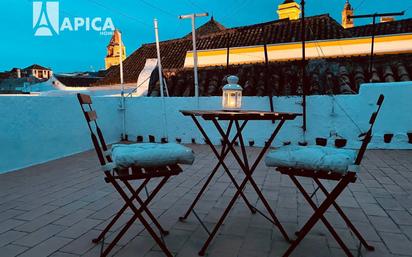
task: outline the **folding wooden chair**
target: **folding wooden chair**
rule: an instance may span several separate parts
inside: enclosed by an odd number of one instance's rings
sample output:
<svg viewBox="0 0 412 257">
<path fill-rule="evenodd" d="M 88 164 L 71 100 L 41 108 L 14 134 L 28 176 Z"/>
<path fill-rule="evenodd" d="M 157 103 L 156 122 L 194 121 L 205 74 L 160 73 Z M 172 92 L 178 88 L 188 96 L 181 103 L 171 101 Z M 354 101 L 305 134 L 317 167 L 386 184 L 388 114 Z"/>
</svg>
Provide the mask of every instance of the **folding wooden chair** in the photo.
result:
<svg viewBox="0 0 412 257">
<path fill-rule="evenodd" d="M 102 132 L 97 123 L 97 115 L 92 106 L 92 101 L 90 96 L 82 94 L 78 94 L 77 96 L 88 125 L 91 134 L 91 138 L 99 160 L 105 175 L 105 181 L 113 185 L 116 190 L 125 202 L 124 206 L 122 207 L 107 226 L 93 242 L 97 243 L 103 240 L 106 234 L 129 207 L 134 214 L 106 249 L 102 250 L 101 257 L 107 256 L 116 244 L 122 237 L 136 220 L 139 220 L 159 246 L 166 256 L 170 257 L 173 256 L 168 249 L 163 240 L 163 235 L 167 235 L 169 232 L 162 228 L 154 215 L 148 208 L 149 204 L 160 190 L 171 177 L 179 174 L 183 171 L 178 164 L 192 164 L 194 160 L 193 151 L 186 147 L 175 144 L 148 144 L 114 145 L 110 151 L 105 142 Z M 160 182 L 148 196 L 146 200 L 142 200 L 139 194 L 146 186 L 152 178 L 162 178 Z M 156 226 L 160 233 L 160 238 L 151 227 L 148 222 L 143 216 L 143 212 L 147 215 L 151 222 Z M 143 180 L 138 188 L 134 189 L 130 181 Z M 140 207 L 133 204 L 136 200 Z M 173 153 L 173 149 L 177 149 L 176 153 Z M 120 186 L 121 181 L 125 187 Z M 131 197 L 125 190 L 126 187 Z M 166 159 L 162 160 L 163 155 Z M 121 161 L 125 162 L 128 164 L 121 163 Z"/>
<path fill-rule="evenodd" d="M 373 127 L 385 97 L 381 94 L 377 102 L 377 111 L 372 114 L 369 122 L 370 126 L 368 131 L 360 135 L 362 142 L 359 152 L 318 146 L 290 148 L 284 150 L 280 149 L 269 153 L 266 159 L 266 165 L 276 167 L 278 171 L 289 176 L 294 183 L 315 212 L 300 231 L 296 232 L 297 237 L 284 254 L 283 257 L 289 256 L 320 219 L 348 257 L 353 257 L 353 255 L 329 222 L 324 215 L 327 210 L 332 206 L 334 206 L 338 214 L 342 217 L 346 224 L 367 250 L 373 251 L 374 247 L 368 244 L 361 234 L 346 215 L 336 202 L 338 197 L 350 183 L 354 183 L 357 179 L 357 173 L 366 150 L 372 138 L 372 133 Z M 313 179 L 318 187 L 310 196 L 296 177 L 308 177 Z M 312 198 L 319 189 L 327 196 L 321 205 L 318 208 Z M 321 180 L 326 180 L 339 181 L 330 193 L 321 182 Z"/>
</svg>

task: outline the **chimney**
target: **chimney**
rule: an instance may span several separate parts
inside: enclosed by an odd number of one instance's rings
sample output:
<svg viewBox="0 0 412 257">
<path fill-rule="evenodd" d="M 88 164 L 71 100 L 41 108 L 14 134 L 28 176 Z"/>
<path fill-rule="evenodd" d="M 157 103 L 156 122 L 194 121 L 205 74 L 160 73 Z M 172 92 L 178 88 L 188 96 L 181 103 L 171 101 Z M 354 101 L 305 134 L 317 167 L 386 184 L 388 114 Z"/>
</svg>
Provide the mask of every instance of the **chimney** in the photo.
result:
<svg viewBox="0 0 412 257">
<path fill-rule="evenodd" d="M 395 21 L 395 18 L 392 16 L 387 16 L 385 17 L 381 17 L 380 22 L 382 23 Z"/>
<path fill-rule="evenodd" d="M 301 10 L 300 5 L 293 0 L 285 0 L 283 3 L 278 6 L 278 8 L 277 12 L 279 16 L 279 19 L 286 19 L 293 20 L 297 20 L 300 18 Z"/>
</svg>

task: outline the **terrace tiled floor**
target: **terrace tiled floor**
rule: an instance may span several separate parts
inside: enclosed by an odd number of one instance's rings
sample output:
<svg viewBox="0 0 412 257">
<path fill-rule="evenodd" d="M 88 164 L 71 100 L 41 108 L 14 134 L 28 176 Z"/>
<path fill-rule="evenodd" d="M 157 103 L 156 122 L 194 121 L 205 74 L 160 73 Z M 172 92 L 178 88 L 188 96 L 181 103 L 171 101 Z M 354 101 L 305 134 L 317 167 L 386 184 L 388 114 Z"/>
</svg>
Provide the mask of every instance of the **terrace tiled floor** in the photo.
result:
<svg viewBox="0 0 412 257">
<path fill-rule="evenodd" d="M 58 257 L 99 256 L 100 247 L 91 243 L 91 239 L 103 229 L 107 221 L 123 203 L 111 187 L 105 183 L 94 154 L 92 151 L 76 155 L 0 176 L 0 256 L 44 257 L 49 256 Z M 340 198 L 339 203 L 370 242 L 378 249 L 374 252 L 361 252 L 362 256 L 377 257 L 412 256 L 412 151 L 368 151 L 358 182 L 352 185 Z M 208 147 L 193 145 L 197 158 L 194 166 L 186 167 L 183 174 L 172 179 L 161 192 L 151 206 L 163 225 L 172 231 L 166 239 L 168 247 L 179 257 L 195 257 L 207 236 L 192 214 L 186 223 L 179 222 L 178 218 L 186 209 L 200 188 L 200 184 L 216 161 Z M 281 256 L 288 245 L 282 238 L 277 229 L 260 216 L 250 214 L 240 200 L 207 252 L 209 257 L 252 257 Z M 290 235 L 307 220 L 312 211 L 287 177 L 262 166 L 258 167 L 255 178 Z M 196 210 L 210 227 L 215 223 L 233 194 L 235 189 L 221 170 Z M 114 257 L 163 256 L 153 241 L 139 224 L 135 224 L 113 251 Z M 320 223 L 302 243 L 293 256 L 306 257 L 337 257 L 345 255 Z M 329 212 L 328 217 L 356 255 L 358 244 L 334 212 Z M 239 179 L 243 176 L 233 163 L 233 159 L 227 159 Z M 247 195 L 260 207 L 254 192 L 247 188 Z M 314 188 L 311 180 L 304 180 L 304 186 Z M 256 155 L 257 150 L 250 147 L 249 154 Z M 121 229 L 119 224 L 111 234 Z M 124 223 L 128 217 L 122 219 Z"/>
</svg>

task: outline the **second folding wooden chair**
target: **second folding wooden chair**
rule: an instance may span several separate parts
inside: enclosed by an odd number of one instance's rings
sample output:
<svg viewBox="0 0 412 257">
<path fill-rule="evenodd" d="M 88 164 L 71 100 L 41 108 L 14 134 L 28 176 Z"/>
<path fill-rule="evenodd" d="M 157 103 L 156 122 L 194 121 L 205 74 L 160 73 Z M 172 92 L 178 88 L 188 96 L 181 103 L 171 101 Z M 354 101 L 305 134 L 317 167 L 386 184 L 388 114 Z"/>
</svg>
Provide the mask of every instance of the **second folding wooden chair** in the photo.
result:
<svg viewBox="0 0 412 257">
<path fill-rule="evenodd" d="M 139 220 L 159 246 L 166 256 L 173 257 L 163 240 L 163 235 L 169 234 L 160 224 L 153 213 L 148 208 L 149 204 L 160 190 L 171 177 L 180 174 L 182 170 L 179 164 L 192 164 L 194 160 L 194 155 L 192 149 L 176 144 L 156 144 L 152 143 L 132 144 L 119 144 L 115 145 L 109 150 L 105 142 L 102 132 L 97 123 L 97 115 L 92 106 L 92 101 L 89 95 L 79 94 L 77 96 L 88 125 L 91 134 L 91 138 L 99 160 L 100 164 L 105 175 L 105 181 L 113 186 L 120 195 L 125 203 L 107 226 L 93 242 L 96 243 L 102 241 L 107 233 L 125 212 L 129 208 L 133 211 L 133 215 L 109 245 L 102 251 L 101 256 L 103 257 L 107 256 L 116 244 L 123 236 L 135 221 Z M 148 196 L 146 200 L 142 199 L 139 194 L 153 178 L 162 178 L 160 182 Z M 148 220 L 143 216 L 144 212 L 157 228 L 160 232 L 160 238 L 151 227 Z M 131 181 L 141 180 L 142 182 L 137 189 L 133 188 Z M 133 203 L 138 202 L 138 207 Z"/>
<path fill-rule="evenodd" d="M 361 234 L 336 202 L 336 200 L 339 196 L 350 183 L 354 183 L 357 179 L 357 173 L 366 150 L 372 138 L 372 133 L 375 122 L 385 97 L 381 94 L 377 102 L 377 111 L 372 114 L 369 122 L 370 126 L 368 131 L 360 135 L 362 138 L 362 144 L 360 150 L 356 151 L 317 146 L 297 147 L 286 147 L 273 151 L 266 156 L 266 166 L 277 167 L 277 171 L 289 176 L 293 182 L 313 209 L 314 213 L 301 230 L 296 233 L 297 237 L 284 254 L 283 257 L 289 256 L 320 219 L 348 257 L 354 256 L 324 215 L 329 208 L 333 206 L 349 228 L 360 241 L 363 246 L 368 250 L 372 251 L 375 248 L 368 244 Z M 307 177 L 313 179 L 318 188 L 310 195 L 298 180 L 297 177 Z M 318 207 L 312 199 L 312 198 L 319 189 L 326 195 L 326 199 Z M 334 189 L 329 192 L 320 180 L 325 180 L 338 181 Z"/>
</svg>

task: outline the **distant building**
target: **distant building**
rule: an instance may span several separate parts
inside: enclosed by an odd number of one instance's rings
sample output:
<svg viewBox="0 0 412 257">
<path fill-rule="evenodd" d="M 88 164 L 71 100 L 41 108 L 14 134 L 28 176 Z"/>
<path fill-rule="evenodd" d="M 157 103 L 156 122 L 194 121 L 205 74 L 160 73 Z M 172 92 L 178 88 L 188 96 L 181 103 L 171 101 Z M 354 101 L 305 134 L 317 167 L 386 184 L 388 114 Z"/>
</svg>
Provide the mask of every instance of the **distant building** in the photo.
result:
<svg viewBox="0 0 412 257">
<path fill-rule="evenodd" d="M 395 18 L 391 16 L 387 16 L 385 17 L 381 17 L 380 21 L 382 22 L 380 23 L 391 22 L 395 21 Z"/>
<path fill-rule="evenodd" d="M 107 55 L 105 59 L 105 68 L 108 69 L 113 66 L 119 65 L 120 63 L 120 54 L 122 54 L 122 60 L 126 60 L 126 49 L 123 43 L 123 41 L 121 47 L 120 45 L 121 37 L 121 33 L 120 31 L 116 29 L 112 37 L 108 46 L 107 47 Z"/>
<path fill-rule="evenodd" d="M 33 76 L 39 79 L 49 79 L 51 76 L 52 78 L 53 73 L 51 69 L 41 66 L 37 64 L 34 64 L 24 69 L 23 71 L 27 77 L 32 75 Z"/>
<path fill-rule="evenodd" d="M 346 0 L 346 2 L 344 8 L 342 12 L 342 26 L 346 29 L 355 27 L 354 26 L 354 19 L 351 19 L 347 17 L 349 16 L 353 16 L 354 14 L 354 10 L 351 5 L 349 1 L 350 0 Z"/>
<path fill-rule="evenodd" d="M 101 71 L 97 72 L 89 72 L 73 73 L 59 74 L 55 74 L 55 78 L 66 87 L 88 87 L 93 84 L 97 82 L 105 76 L 105 71 Z"/>
<path fill-rule="evenodd" d="M 30 92 L 30 87 L 35 84 L 40 83 L 45 81 L 46 80 L 41 80 L 32 76 L 30 77 L 15 78 L 11 77 L 3 79 L 0 79 L 0 94 L 17 94 L 26 93 Z"/>
<path fill-rule="evenodd" d="M 301 8 L 294 0 L 285 0 L 278 7 L 279 19 L 257 24 L 231 28 L 226 28 L 213 18 L 197 29 L 197 40 L 200 95 L 219 95 L 220 89 L 226 82 L 224 77 L 228 74 L 237 74 L 241 77 L 240 84 L 245 87 L 245 95 L 292 95 L 301 94 L 300 63 L 302 56 L 302 30 L 300 16 Z M 311 90 L 312 94 L 358 92 L 360 84 L 371 82 L 379 82 L 410 81 L 412 77 L 412 19 L 407 19 L 377 23 L 374 30 L 371 24 L 360 26 L 354 26 L 353 20 L 346 20 L 347 16 L 356 13 L 349 1 L 341 0 L 343 9 L 342 25 L 328 14 L 324 14 L 306 17 L 306 57 L 308 61 L 307 74 L 313 86 Z M 170 95 L 175 96 L 193 96 L 193 55 L 191 38 L 186 34 L 184 37 L 159 42 L 162 53 L 162 64 Z M 149 60 L 157 59 L 155 43 L 144 44 L 128 57 L 124 63 L 124 80 L 126 84 L 135 85 Z M 119 83 L 120 71 L 113 67 L 107 71 L 107 75 L 95 85 L 114 85 Z M 371 49 L 371 38 L 373 30 L 375 35 L 375 59 L 371 75 L 369 64 Z M 266 76 L 264 44 L 266 45 L 268 62 L 270 63 L 269 82 Z M 150 84 L 157 88 L 159 83 L 152 82 Z M 273 86 L 279 93 L 273 93 Z"/>
<path fill-rule="evenodd" d="M 23 69 L 17 68 L 13 68 L 12 70 L 0 73 L 0 94 L 7 94 L 11 93 L 15 94 L 20 93 L 26 93 L 30 91 L 30 87 L 35 84 L 43 82 L 49 79 L 53 76 L 53 71 L 50 69 L 37 64 L 34 64 L 30 66 Z"/>
</svg>

